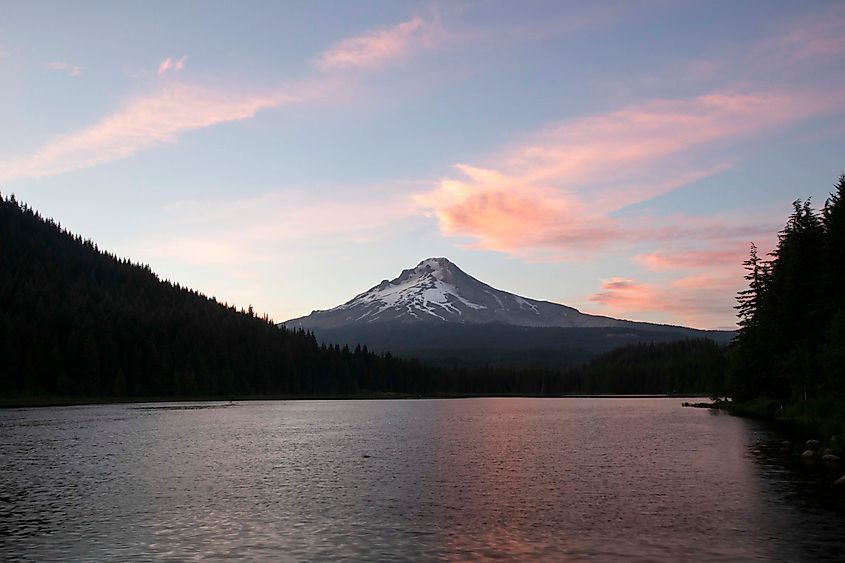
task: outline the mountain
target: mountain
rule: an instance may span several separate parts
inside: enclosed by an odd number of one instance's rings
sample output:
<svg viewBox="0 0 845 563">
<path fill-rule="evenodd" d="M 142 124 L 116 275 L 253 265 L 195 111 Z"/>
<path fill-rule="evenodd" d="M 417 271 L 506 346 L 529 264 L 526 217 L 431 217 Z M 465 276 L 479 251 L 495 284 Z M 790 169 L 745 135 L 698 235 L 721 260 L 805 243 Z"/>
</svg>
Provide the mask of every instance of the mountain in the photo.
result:
<svg viewBox="0 0 845 563">
<path fill-rule="evenodd" d="M 330 329 L 353 325 L 395 323 L 426 323 L 499 324 L 527 327 L 621 327 L 632 323 L 607 317 L 584 314 L 574 308 L 546 301 L 533 300 L 494 288 L 467 274 L 451 261 L 442 257 L 423 260 L 416 267 L 404 270 L 394 280 L 385 280 L 340 306 L 324 311 L 314 311 L 310 315 L 285 322 L 285 326 L 309 329 Z"/>
<path fill-rule="evenodd" d="M 581 363 L 601 353 L 631 344 L 665 342 L 705 337 L 726 344 L 734 334 L 726 331 L 702 331 L 685 327 L 629 321 L 582 313 L 575 308 L 555 303 L 527 298 L 494 288 L 471 276 L 446 258 L 428 258 L 391 280 L 385 280 L 341 305 L 282 323 L 285 327 L 312 331 L 321 341 L 349 345 L 364 344 L 373 350 L 421 359 L 433 364 L 457 367 L 497 366 L 558 368 Z"/>
</svg>

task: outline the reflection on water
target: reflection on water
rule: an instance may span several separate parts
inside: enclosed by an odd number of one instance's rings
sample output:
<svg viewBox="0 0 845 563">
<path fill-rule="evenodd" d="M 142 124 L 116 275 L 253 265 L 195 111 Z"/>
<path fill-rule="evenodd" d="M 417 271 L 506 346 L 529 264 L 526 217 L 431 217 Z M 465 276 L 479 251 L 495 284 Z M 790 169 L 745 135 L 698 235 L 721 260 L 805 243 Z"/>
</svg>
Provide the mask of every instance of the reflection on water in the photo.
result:
<svg viewBox="0 0 845 563">
<path fill-rule="evenodd" d="M 255 559 L 482 559 L 499 557 L 567 560 L 730 561 L 753 560 L 843 560 L 845 552 L 841 531 L 845 518 L 819 499 L 816 475 L 785 468 L 776 454 L 777 437 L 755 423 L 698 409 L 682 409 L 678 399 L 476 399 L 470 400 L 291 402 L 244 403 L 212 409 L 139 409 L 137 405 L 11 410 L 0 411 L 0 558 L 22 560 Z"/>
</svg>

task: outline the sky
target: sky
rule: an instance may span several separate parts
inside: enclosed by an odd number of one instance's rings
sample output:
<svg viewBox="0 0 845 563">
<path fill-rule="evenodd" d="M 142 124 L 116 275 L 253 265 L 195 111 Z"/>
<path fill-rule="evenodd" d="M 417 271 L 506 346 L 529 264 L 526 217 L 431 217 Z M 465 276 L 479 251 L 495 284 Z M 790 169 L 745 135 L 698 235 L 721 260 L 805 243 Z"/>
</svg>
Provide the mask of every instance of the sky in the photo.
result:
<svg viewBox="0 0 845 563">
<path fill-rule="evenodd" d="M 703 328 L 735 328 L 734 296 L 743 286 L 743 264 L 750 241 L 770 252 L 796 198 L 808 198 L 821 207 L 845 163 L 845 2 L 676 2 L 448 1 L 57 2 L 0 0 L 0 188 L 114 254 L 147 264 L 162 277 L 281 321 L 335 306 L 428 257 L 444 256 L 489 285 L 528 297 L 567 304 L 589 313 Z"/>
</svg>

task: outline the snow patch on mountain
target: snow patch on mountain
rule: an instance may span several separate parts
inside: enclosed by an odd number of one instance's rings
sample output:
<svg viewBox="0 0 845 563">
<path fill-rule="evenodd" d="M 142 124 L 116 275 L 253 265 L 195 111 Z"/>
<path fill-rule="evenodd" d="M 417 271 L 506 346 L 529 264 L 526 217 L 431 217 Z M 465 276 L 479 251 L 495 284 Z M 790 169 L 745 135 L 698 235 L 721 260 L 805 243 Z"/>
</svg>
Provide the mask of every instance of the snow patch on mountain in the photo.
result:
<svg viewBox="0 0 845 563">
<path fill-rule="evenodd" d="M 575 309 L 564 305 L 524 298 L 492 287 L 467 274 L 447 259 L 441 257 L 423 260 L 413 268 L 404 270 L 394 280 L 385 280 L 347 302 L 332 309 L 313 312 L 308 316 L 288 321 L 284 325 L 303 328 L 325 328 L 376 323 L 444 322 L 466 324 L 485 324 L 494 323 L 529 327 L 616 326 L 625 322 L 609 318 L 582 314 Z"/>
<path fill-rule="evenodd" d="M 339 310 L 356 308 L 365 305 L 369 306 L 365 312 L 354 320 L 358 321 L 365 320 L 369 322 L 375 321 L 382 312 L 389 309 L 406 309 L 410 315 L 416 316 L 420 313 L 424 313 L 445 321 L 444 313 L 462 315 L 462 311 L 452 303 L 460 303 L 471 309 L 487 309 L 486 305 L 471 302 L 460 295 L 456 286 L 446 281 L 449 262 L 444 258 L 432 258 L 423 261 L 411 270 L 405 270 L 399 277 L 392 281 L 385 281 L 335 309 Z"/>
</svg>

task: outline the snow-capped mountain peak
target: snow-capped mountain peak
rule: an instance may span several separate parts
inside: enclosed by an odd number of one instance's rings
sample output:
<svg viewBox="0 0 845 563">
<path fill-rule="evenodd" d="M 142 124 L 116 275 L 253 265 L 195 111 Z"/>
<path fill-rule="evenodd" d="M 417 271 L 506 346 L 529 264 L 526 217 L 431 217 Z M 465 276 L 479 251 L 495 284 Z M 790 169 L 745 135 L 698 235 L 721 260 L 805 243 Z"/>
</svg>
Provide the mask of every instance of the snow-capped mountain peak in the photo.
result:
<svg viewBox="0 0 845 563">
<path fill-rule="evenodd" d="M 403 270 L 401 274 L 393 280 L 384 280 L 378 285 L 336 308 L 336 310 L 356 310 L 362 312 L 352 322 L 371 322 L 376 320 L 387 311 L 391 312 L 388 316 L 394 317 L 397 312 L 416 318 L 432 317 L 446 322 L 450 316 L 462 317 L 464 309 L 485 309 L 486 305 L 472 302 L 461 296 L 461 292 L 456 284 L 457 272 L 463 273 L 446 258 L 431 258 L 422 261 L 415 268 Z"/>
<path fill-rule="evenodd" d="M 582 314 L 575 309 L 563 305 L 524 298 L 492 287 L 470 276 L 445 257 L 425 259 L 413 268 L 404 270 L 393 280 L 385 280 L 341 305 L 325 311 L 314 311 L 308 316 L 284 322 L 286 326 L 308 328 L 331 328 L 378 323 L 443 323 L 481 324 L 496 323 L 521 326 L 561 327 L 572 326 L 616 326 L 624 321 Z"/>
</svg>

